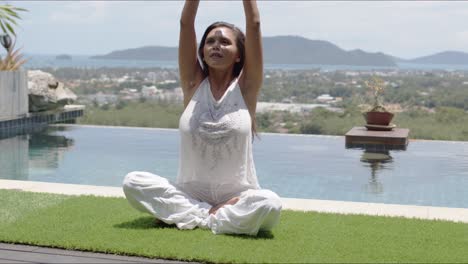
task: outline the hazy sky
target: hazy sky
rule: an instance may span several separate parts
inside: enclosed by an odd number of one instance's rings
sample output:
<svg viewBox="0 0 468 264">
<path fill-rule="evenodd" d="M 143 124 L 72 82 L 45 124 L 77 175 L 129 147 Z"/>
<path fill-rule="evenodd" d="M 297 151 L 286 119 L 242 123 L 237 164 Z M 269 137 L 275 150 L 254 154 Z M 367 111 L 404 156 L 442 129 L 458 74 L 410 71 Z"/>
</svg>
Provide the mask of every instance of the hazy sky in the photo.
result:
<svg viewBox="0 0 468 264">
<path fill-rule="evenodd" d="M 262 24 L 263 36 L 297 35 L 312 39 L 317 39 L 329 41 L 346 50 L 359 48 L 369 52 L 382 52 L 404 58 L 412 58 L 448 50 L 468 51 L 468 2 L 378 1 L 351 1 L 337 2 L 305 1 L 262 1 L 258 3 Z M 54 54 L 65 53 L 75 55 L 81 54 L 86 55 L 103 54 L 111 51 L 152 45 L 169 46 L 177 46 L 180 15 L 184 1 L 6 1 L 10 4 L 28 9 L 30 12 L 23 13 L 18 30 L 18 47 L 22 47 L 25 53 Z M 199 38 L 207 26 L 213 22 L 221 20 L 233 23 L 244 29 L 245 24 L 241 1 L 201 1 L 196 22 L 197 34 Z"/>
</svg>

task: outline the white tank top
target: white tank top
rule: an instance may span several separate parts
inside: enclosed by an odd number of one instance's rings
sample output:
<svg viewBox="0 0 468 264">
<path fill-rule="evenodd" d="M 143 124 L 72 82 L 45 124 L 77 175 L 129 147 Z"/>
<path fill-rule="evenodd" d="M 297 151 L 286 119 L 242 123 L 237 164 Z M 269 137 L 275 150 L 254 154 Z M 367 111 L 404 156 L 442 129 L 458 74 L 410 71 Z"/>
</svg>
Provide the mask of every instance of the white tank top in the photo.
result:
<svg viewBox="0 0 468 264">
<path fill-rule="evenodd" d="M 242 95 L 237 78 L 232 82 L 220 100 L 216 101 L 211 92 L 209 80 L 205 78 L 196 91 L 180 118 L 179 129 L 181 137 L 179 169 L 176 183 L 179 187 L 193 197 L 214 205 L 225 201 L 248 189 L 259 189 L 252 153 L 252 142 L 251 117 Z"/>
</svg>

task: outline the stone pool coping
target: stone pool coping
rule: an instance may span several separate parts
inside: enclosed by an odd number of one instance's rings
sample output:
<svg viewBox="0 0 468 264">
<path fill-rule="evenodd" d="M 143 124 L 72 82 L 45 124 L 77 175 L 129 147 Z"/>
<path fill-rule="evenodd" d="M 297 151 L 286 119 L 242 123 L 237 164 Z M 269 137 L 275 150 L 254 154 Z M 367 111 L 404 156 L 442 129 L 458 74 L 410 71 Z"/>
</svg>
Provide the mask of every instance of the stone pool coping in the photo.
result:
<svg viewBox="0 0 468 264">
<path fill-rule="evenodd" d="M 406 205 L 374 203 L 322 200 L 287 198 L 281 198 L 283 203 L 283 209 L 299 211 L 312 211 L 328 213 L 351 214 L 358 214 L 378 216 L 385 216 L 437 220 L 444 220 L 458 222 L 468 223 L 468 208 L 462 208 L 436 207 L 426 206 Z M 73 195 L 92 195 L 108 197 L 125 197 L 121 187 L 115 187 L 53 183 L 29 181 L 7 180 L 0 180 L 0 189 L 8 189 L 26 191 Z"/>
</svg>

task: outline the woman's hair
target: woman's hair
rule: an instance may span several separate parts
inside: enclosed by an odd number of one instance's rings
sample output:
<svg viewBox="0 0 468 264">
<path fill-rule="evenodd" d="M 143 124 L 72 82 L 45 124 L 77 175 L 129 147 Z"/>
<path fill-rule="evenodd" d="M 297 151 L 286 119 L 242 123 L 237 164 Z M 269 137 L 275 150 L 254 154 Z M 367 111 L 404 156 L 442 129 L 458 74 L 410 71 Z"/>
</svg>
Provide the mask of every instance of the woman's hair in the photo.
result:
<svg viewBox="0 0 468 264">
<path fill-rule="evenodd" d="M 235 42 L 239 52 L 240 56 L 240 61 L 235 64 L 233 70 L 233 76 L 238 77 L 244 65 L 245 57 L 245 36 L 243 32 L 238 28 L 234 25 L 226 22 L 216 22 L 207 27 L 204 33 L 199 46 L 198 53 L 203 65 L 203 71 L 206 77 L 209 75 L 209 70 L 208 66 L 204 60 L 203 61 L 204 55 L 203 51 L 204 49 L 205 43 L 207 36 L 214 28 L 221 27 L 225 27 L 231 29 L 234 33 L 236 38 Z"/>
</svg>

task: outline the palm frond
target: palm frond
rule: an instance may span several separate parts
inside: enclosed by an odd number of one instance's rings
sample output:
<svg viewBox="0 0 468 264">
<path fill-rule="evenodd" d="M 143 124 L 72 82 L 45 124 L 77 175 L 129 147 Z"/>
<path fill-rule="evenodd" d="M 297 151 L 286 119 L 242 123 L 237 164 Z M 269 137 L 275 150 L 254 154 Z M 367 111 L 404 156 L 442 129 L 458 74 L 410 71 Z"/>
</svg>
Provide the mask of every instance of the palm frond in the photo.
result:
<svg viewBox="0 0 468 264">
<path fill-rule="evenodd" d="M 0 18 L 0 26 L 3 31 L 3 32 L 7 32 L 6 28 L 2 20 Z"/>
<path fill-rule="evenodd" d="M 15 19 L 11 17 L 5 17 L 5 20 L 11 21 L 9 22 L 15 25 L 17 25 L 17 23 Z"/>
<path fill-rule="evenodd" d="M 16 33 L 13 26 L 17 26 L 17 20 L 21 19 L 21 18 L 18 13 L 19 12 L 25 12 L 29 11 L 25 9 L 12 6 L 12 5 L 7 4 L 5 5 L 0 5 L 0 27 L 5 34 L 10 33 L 16 36 Z"/>
<path fill-rule="evenodd" d="M 9 23 L 5 23 L 8 30 L 15 36 L 16 36 L 16 34 L 13 28 Z"/>
</svg>

